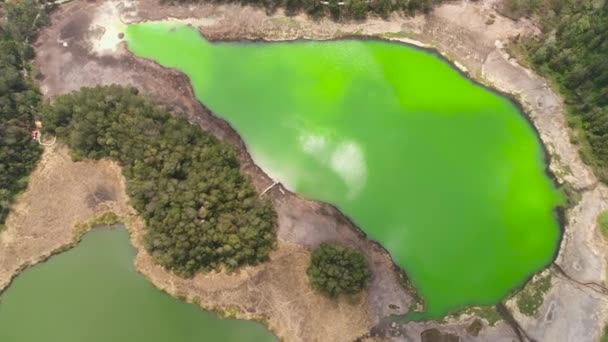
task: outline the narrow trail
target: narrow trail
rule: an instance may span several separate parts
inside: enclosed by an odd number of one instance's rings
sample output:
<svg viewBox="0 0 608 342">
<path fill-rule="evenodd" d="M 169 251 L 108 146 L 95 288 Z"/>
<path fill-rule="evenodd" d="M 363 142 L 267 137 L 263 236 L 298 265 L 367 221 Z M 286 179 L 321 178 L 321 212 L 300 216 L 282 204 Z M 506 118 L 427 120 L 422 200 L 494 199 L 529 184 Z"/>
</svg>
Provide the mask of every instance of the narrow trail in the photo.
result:
<svg viewBox="0 0 608 342">
<path fill-rule="evenodd" d="M 497 311 L 503 319 L 516 334 L 520 342 L 539 342 L 530 336 L 526 331 L 519 323 L 511 313 L 503 302 L 501 302 L 495 306 Z"/>
<path fill-rule="evenodd" d="M 43 142 L 42 141 L 42 136 L 40 133 L 38 138 L 36 138 L 36 139 L 41 146 L 49 147 L 54 145 L 56 141 L 56 136 L 53 137 L 52 141 L 47 143 Z"/>
<path fill-rule="evenodd" d="M 608 296 L 608 287 L 602 285 L 595 282 L 582 282 L 575 279 L 571 276 L 558 264 L 554 262 L 552 266 L 556 271 L 558 273 L 553 275 L 557 276 L 559 278 L 568 280 L 574 283 L 584 287 L 590 289 L 596 293 L 604 296 Z M 557 275 L 558 274 L 562 276 L 563 278 Z"/>
</svg>

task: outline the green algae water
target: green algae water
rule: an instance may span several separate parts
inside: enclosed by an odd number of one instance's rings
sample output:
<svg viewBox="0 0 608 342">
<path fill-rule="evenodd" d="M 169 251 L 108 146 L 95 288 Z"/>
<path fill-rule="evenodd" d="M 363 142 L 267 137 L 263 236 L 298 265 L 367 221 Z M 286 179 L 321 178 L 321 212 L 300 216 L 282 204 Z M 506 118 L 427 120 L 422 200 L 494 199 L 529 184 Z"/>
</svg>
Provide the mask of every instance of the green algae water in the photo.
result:
<svg viewBox="0 0 608 342">
<path fill-rule="evenodd" d="M 143 23 L 128 25 L 127 32 L 128 47 L 134 54 L 184 72 L 190 78 L 197 98 L 220 117 L 228 121 L 244 139 L 255 162 L 273 177 L 298 194 L 335 204 L 373 239 L 386 248 L 396 263 L 405 270 L 426 302 L 426 317 L 437 317 L 467 305 L 487 305 L 497 303 L 533 273 L 550 263 L 557 247 L 560 232 L 554 208 L 559 202 L 559 196 L 545 170 L 542 147 L 533 129 L 511 101 L 473 83 L 432 53 L 400 44 L 372 40 L 312 41 L 273 43 L 234 42 L 209 43 L 192 28 L 173 24 Z"/>
<path fill-rule="evenodd" d="M 172 298 L 154 287 L 133 268 L 134 251 L 129 244 L 126 229 L 115 230 L 99 229 L 87 234 L 78 246 L 26 271 L 17 277 L 0 299 L 0 342 L 142 342 L 261 341 L 275 341 L 274 337 L 263 327 L 255 322 L 224 319 Z"/>
</svg>

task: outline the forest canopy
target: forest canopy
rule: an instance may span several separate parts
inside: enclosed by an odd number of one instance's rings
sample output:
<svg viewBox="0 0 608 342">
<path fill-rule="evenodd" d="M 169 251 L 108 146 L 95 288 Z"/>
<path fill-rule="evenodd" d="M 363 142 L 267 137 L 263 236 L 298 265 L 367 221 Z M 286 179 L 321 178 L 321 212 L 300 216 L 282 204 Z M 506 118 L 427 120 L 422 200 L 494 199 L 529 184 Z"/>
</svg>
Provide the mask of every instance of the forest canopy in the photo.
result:
<svg viewBox="0 0 608 342">
<path fill-rule="evenodd" d="M 570 125 L 578 129 L 579 133 L 573 142 L 580 144 L 583 160 L 594 167 L 597 174 L 604 182 L 608 182 L 608 2 L 591 0 L 553 0 L 551 1 L 533 1 L 535 6 L 525 11 L 537 16 L 544 32 L 542 36 L 526 40 L 519 44 L 533 66 L 542 73 L 552 78 L 565 98 Z"/>
<path fill-rule="evenodd" d="M 287 15 L 295 15 L 299 13 L 306 13 L 311 16 L 317 18 L 329 16 L 335 20 L 344 19 L 354 19 L 358 20 L 365 19 L 369 13 L 374 13 L 382 17 L 387 18 L 391 12 L 400 12 L 410 15 L 422 12 L 427 14 L 436 5 L 441 3 L 445 0 L 214 0 L 160 0 L 166 3 L 202 3 L 200 2 L 235 3 L 263 7 L 269 13 L 275 12 L 278 8 L 283 8 Z"/>
<path fill-rule="evenodd" d="M 44 7 L 38 6 L 37 2 L 31 0 L 6 3 L 0 3 L 0 13 L 4 12 L 5 16 L 4 20 L 0 21 L 0 229 L 1 231 L 16 195 L 27 187 L 28 176 L 35 166 L 40 157 L 41 153 L 38 143 L 30 138 L 30 132 L 34 125 L 33 115 L 38 109 L 40 102 L 40 94 L 29 77 L 30 71 L 30 60 L 33 56 L 33 49 L 29 43 L 35 36 L 38 28 L 46 22 L 46 13 Z"/>
<path fill-rule="evenodd" d="M 207 271 L 221 268 L 234 269 L 242 265 L 252 265 L 267 259 L 276 242 L 276 213 L 268 201 L 260 200 L 249 179 L 241 174 L 236 152 L 233 148 L 190 124 L 184 119 L 171 116 L 137 93 L 136 89 L 117 86 L 82 88 L 77 92 L 57 98 L 53 104 L 46 107 L 43 112 L 44 128 L 56 134 L 60 140 L 69 144 L 74 159 L 97 159 L 109 157 L 119 162 L 127 182 L 127 190 L 132 205 L 144 218 L 147 226 L 146 247 L 157 262 L 183 276 L 190 276 L 199 271 Z"/>
<path fill-rule="evenodd" d="M 307 274 L 311 285 L 314 289 L 332 298 L 342 295 L 354 296 L 367 286 L 370 275 L 370 273 L 366 259 L 362 254 L 348 247 L 335 244 L 331 244 L 323 243 L 313 251 L 311 258 L 311 262 L 307 270 Z"/>
</svg>

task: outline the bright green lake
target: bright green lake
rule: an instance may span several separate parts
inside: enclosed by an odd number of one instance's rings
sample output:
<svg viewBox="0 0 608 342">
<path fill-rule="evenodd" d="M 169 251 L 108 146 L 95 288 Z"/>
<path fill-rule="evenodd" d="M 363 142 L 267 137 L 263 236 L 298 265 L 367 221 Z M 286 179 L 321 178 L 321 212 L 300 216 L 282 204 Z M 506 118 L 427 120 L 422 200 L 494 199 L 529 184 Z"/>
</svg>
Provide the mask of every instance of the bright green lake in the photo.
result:
<svg viewBox="0 0 608 342">
<path fill-rule="evenodd" d="M 218 116 L 228 121 L 244 139 L 255 161 L 272 176 L 302 195 L 335 204 L 374 240 L 382 244 L 400 267 L 406 271 L 427 303 L 427 317 L 437 317 L 468 304 L 495 304 L 532 274 L 550 262 L 556 250 L 560 232 L 554 209 L 560 199 L 546 173 L 542 147 L 533 129 L 512 102 L 473 83 L 434 54 L 400 44 L 378 41 L 351 40 L 320 42 L 255 43 L 249 42 L 209 43 L 192 28 L 170 24 L 144 23 L 127 26 L 128 48 L 138 56 L 155 60 L 162 65 L 180 70 L 189 76 L 197 97 Z"/>
<path fill-rule="evenodd" d="M 172 298 L 154 287 L 133 268 L 134 251 L 129 244 L 126 230 L 99 229 L 87 234 L 78 246 L 26 271 L 17 277 L 14 282 L 0 298 L 0 341 L 5 342 L 174 342 L 229 341 L 275 341 L 274 337 L 257 322 L 224 319 Z"/>
</svg>

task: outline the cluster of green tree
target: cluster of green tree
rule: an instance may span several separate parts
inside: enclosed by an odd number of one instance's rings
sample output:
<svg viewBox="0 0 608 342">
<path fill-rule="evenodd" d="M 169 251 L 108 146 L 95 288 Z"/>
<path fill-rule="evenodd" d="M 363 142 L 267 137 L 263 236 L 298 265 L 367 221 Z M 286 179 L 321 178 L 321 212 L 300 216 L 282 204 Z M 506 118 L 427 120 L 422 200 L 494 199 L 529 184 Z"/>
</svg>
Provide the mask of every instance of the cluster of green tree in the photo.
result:
<svg viewBox="0 0 608 342">
<path fill-rule="evenodd" d="M 545 8 L 548 2 L 545 0 L 504 0 L 500 12 L 504 15 L 512 19 L 518 19 L 522 17 L 528 17 L 538 12 L 541 8 Z"/>
<path fill-rule="evenodd" d="M 137 93 L 135 89 L 116 86 L 84 88 L 77 92 L 57 98 L 54 103 L 43 109 L 43 122 L 46 129 L 52 132 L 69 145 L 74 159 L 96 159 L 108 157 L 120 162 L 127 184 L 127 190 L 132 205 L 144 218 L 147 226 L 146 247 L 158 263 L 183 276 L 190 276 L 199 271 L 207 271 L 221 268 L 234 269 L 242 265 L 250 265 L 266 260 L 276 241 L 276 213 L 268 201 L 260 200 L 249 179 L 240 172 L 236 150 L 229 145 L 218 142 L 215 138 L 190 124 L 184 119 L 171 116 Z"/>
<path fill-rule="evenodd" d="M 46 23 L 47 17 L 45 7 L 32 0 L 0 3 L 0 13 L 3 13 L 3 18 L 0 22 L 0 231 L 16 195 L 27 186 L 27 177 L 34 167 L 39 159 L 41 151 L 37 143 L 31 139 L 30 132 L 34 126 L 33 116 L 40 103 L 40 95 L 30 78 L 30 61 L 33 56 L 33 50 L 30 43 L 34 38 L 38 28 Z"/>
<path fill-rule="evenodd" d="M 541 37 L 528 40 L 520 44 L 533 66 L 542 73 L 552 78 L 564 96 L 567 106 L 570 125 L 577 128 L 579 133 L 575 142 L 580 144 L 584 161 L 595 167 L 597 174 L 604 182 L 608 182 L 608 2 L 591 0 L 549 0 L 541 2 L 536 11 L 544 33 Z"/>
<path fill-rule="evenodd" d="M 307 274 L 311 285 L 314 289 L 333 298 L 335 298 L 343 294 L 353 296 L 366 287 L 370 276 L 370 273 L 366 259 L 362 254 L 350 248 L 340 245 L 323 243 L 313 251 L 310 264 L 307 270 Z"/>
<path fill-rule="evenodd" d="M 300 13 L 306 13 L 315 18 L 330 16 L 336 20 L 343 18 L 361 20 L 366 18 L 369 13 L 374 13 L 385 18 L 391 13 L 397 11 L 404 11 L 407 15 L 411 15 L 422 12 L 426 13 L 430 12 L 434 5 L 439 4 L 445 0 L 214 0 L 161 0 L 162 2 L 175 3 L 214 2 L 228 2 L 239 3 L 245 5 L 259 6 L 265 8 L 268 13 L 272 13 L 279 8 L 283 8 L 288 15 L 294 15 Z"/>
</svg>

